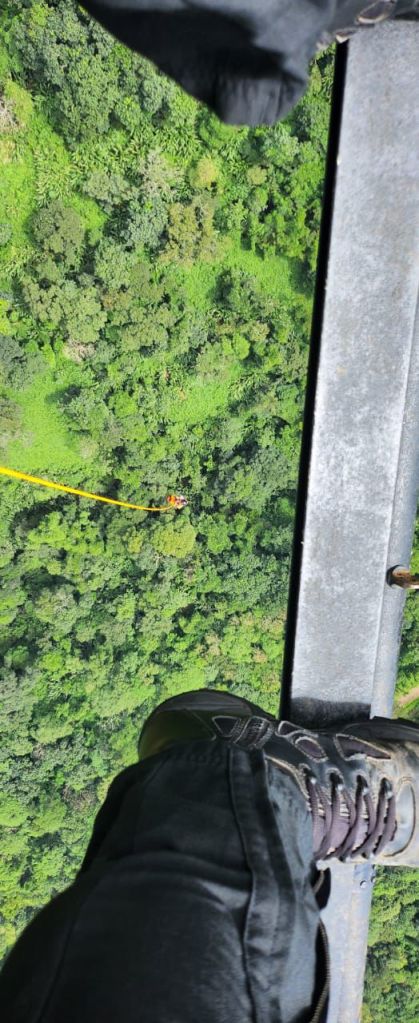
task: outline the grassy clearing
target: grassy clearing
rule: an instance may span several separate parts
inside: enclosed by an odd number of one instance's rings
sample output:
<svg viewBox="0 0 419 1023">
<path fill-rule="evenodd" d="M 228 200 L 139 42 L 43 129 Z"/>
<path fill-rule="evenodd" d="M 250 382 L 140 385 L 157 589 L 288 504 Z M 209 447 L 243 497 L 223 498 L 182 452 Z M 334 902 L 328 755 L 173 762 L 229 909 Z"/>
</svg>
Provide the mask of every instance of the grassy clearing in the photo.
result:
<svg viewBox="0 0 419 1023">
<path fill-rule="evenodd" d="M 0 247 L 0 283 L 3 288 L 7 287 L 12 277 L 19 277 L 19 272 L 31 256 L 32 248 L 29 229 L 30 217 L 35 209 L 50 201 L 59 199 L 73 206 L 83 219 L 87 231 L 97 231 L 103 227 L 106 216 L 95 201 L 80 194 L 77 190 L 79 171 L 72 156 L 63 141 L 50 125 L 41 105 L 35 108 L 30 95 L 24 88 L 9 79 L 4 84 L 4 101 L 15 122 L 11 130 L 0 132 L 0 170 L 2 205 L 0 220 L 12 230 L 8 242 Z"/>
<path fill-rule="evenodd" d="M 86 460 L 82 457 L 76 439 L 68 433 L 58 406 L 53 400 L 58 390 L 56 375 L 47 370 L 43 375 L 36 378 L 31 386 L 20 393 L 10 392 L 10 396 L 22 407 L 22 438 L 11 441 L 5 450 L 3 457 L 4 463 L 13 468 L 32 474 L 56 476 L 68 471 L 73 479 L 77 473 L 86 475 Z"/>
<path fill-rule="evenodd" d="M 232 269 L 241 270 L 256 280 L 261 290 L 275 299 L 280 298 L 282 302 L 288 302 L 293 292 L 300 291 L 296 272 L 291 260 L 274 255 L 263 257 L 242 247 L 239 237 L 236 236 L 218 262 L 212 264 L 198 261 L 188 269 L 174 266 L 167 269 L 166 274 L 182 288 L 189 303 L 195 308 L 206 311 L 211 307 L 214 287 L 222 269 Z"/>
</svg>

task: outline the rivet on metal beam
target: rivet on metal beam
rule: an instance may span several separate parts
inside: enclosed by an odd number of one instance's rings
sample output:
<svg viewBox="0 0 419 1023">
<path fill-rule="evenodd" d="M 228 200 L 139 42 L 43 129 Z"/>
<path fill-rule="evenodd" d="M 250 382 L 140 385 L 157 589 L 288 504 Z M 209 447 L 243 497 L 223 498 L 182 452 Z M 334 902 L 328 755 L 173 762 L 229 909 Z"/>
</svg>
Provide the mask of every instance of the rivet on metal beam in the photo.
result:
<svg viewBox="0 0 419 1023">
<path fill-rule="evenodd" d="M 405 589 L 414 590 L 419 590 L 419 575 L 415 575 L 410 572 L 410 569 L 398 565 L 387 572 L 387 581 L 390 586 L 398 586 Z"/>
</svg>

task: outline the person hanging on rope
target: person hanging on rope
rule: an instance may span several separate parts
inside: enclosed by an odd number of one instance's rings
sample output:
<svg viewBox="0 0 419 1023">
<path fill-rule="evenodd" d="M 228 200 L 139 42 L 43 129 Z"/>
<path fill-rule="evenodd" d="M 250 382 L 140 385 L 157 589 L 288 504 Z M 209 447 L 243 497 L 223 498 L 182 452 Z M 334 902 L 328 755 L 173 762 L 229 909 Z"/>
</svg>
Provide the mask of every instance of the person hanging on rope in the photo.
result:
<svg viewBox="0 0 419 1023">
<path fill-rule="evenodd" d="M 185 496 L 181 495 L 169 494 L 166 499 L 168 504 L 178 510 L 182 509 L 188 505 L 188 501 Z"/>
<path fill-rule="evenodd" d="M 79 489 L 73 488 L 66 485 L 43 479 L 8 467 L 0 466 L 0 475 L 32 483 L 36 485 L 63 492 L 68 493 L 81 497 L 129 509 L 160 513 L 169 511 L 172 508 L 180 510 L 187 506 L 189 502 L 184 495 L 169 494 L 166 499 L 166 506 L 157 506 L 151 507 L 118 500 Z"/>
</svg>

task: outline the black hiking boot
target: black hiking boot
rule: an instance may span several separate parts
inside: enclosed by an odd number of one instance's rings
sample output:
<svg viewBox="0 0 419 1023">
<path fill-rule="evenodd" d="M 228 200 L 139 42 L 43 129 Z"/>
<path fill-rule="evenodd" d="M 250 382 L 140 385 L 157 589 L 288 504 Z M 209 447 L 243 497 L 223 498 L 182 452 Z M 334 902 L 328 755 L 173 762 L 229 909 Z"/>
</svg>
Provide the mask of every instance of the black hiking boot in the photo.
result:
<svg viewBox="0 0 419 1023">
<path fill-rule="evenodd" d="M 419 0 L 377 0 L 368 4 L 368 0 L 344 0 L 338 1 L 336 8 L 336 14 L 333 22 L 327 32 L 323 34 L 318 44 L 318 50 L 322 50 L 335 41 L 344 43 L 362 28 L 372 28 L 388 20 L 400 19 L 413 21 L 419 19 Z"/>
<path fill-rule="evenodd" d="M 263 749 L 266 758 L 293 778 L 312 816 L 314 861 L 319 862 L 335 857 L 343 861 L 364 862 L 366 858 L 385 865 L 419 867 L 419 725 L 402 719 L 374 718 L 316 732 L 303 729 L 287 721 L 279 721 L 251 702 L 217 690 L 204 689 L 186 693 L 163 702 L 144 723 L 139 742 L 139 760 L 159 753 L 180 742 L 222 739 L 243 749 Z"/>
</svg>

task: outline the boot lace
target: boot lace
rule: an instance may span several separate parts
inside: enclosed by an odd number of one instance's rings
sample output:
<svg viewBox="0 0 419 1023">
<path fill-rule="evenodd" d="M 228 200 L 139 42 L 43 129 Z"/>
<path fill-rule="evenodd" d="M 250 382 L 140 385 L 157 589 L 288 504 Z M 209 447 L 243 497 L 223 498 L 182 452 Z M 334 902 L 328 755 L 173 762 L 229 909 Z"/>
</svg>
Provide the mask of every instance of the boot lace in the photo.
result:
<svg viewBox="0 0 419 1023">
<path fill-rule="evenodd" d="M 326 860 L 333 856 L 343 861 L 350 860 L 355 854 L 370 859 L 377 855 L 394 836 L 397 827 L 396 814 L 396 801 L 391 783 L 385 776 L 381 781 L 376 807 L 373 801 L 368 783 L 362 776 L 358 776 L 354 800 L 346 788 L 342 778 L 337 774 L 331 774 L 331 801 L 311 770 L 307 775 L 307 786 L 313 825 L 313 841 L 316 858 Z M 347 831 L 345 838 L 341 840 L 342 830 L 342 822 L 346 817 Z"/>
</svg>

